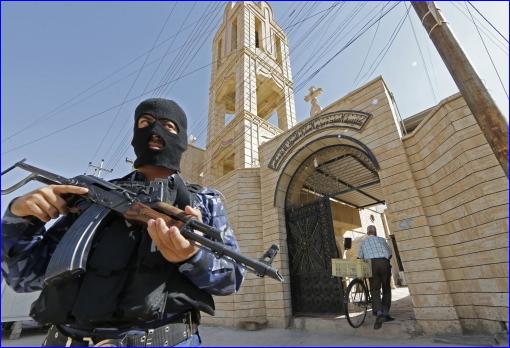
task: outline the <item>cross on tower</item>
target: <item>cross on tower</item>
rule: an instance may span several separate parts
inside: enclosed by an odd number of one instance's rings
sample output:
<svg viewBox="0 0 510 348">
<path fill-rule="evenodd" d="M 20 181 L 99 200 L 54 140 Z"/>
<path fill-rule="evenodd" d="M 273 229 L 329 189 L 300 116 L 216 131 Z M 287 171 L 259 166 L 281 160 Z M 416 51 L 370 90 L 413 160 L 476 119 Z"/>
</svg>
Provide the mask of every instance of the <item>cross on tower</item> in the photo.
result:
<svg viewBox="0 0 510 348">
<path fill-rule="evenodd" d="M 307 102 L 309 101 L 311 104 L 310 117 L 313 117 L 319 114 L 322 110 L 322 109 L 318 103 L 317 98 L 322 92 L 322 88 L 316 88 L 315 86 L 311 86 L 309 89 L 309 94 L 303 98 Z"/>
</svg>

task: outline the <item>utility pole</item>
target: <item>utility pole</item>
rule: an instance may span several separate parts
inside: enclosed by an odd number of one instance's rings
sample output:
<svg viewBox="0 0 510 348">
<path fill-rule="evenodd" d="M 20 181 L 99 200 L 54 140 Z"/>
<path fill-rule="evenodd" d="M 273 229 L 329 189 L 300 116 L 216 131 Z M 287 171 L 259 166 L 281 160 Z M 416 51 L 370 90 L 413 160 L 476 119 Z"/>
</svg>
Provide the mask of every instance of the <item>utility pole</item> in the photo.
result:
<svg viewBox="0 0 510 348">
<path fill-rule="evenodd" d="M 433 1 L 419 2 L 413 1 L 412 4 L 418 16 L 460 91 L 507 177 L 508 177 L 508 124 L 465 54 Z"/>
<path fill-rule="evenodd" d="M 92 164 L 90 161 L 88 166 L 94 168 L 94 173 L 93 175 L 97 177 L 101 177 L 101 173 L 104 171 L 109 173 L 113 172 L 113 169 L 105 169 L 103 168 L 104 164 L 104 159 L 102 159 L 100 165 L 98 166 Z"/>
<path fill-rule="evenodd" d="M 134 168 L 134 160 L 132 160 L 127 157 L 126 156 L 125 161 L 126 163 L 130 163 L 132 167 L 133 170 Z"/>
</svg>

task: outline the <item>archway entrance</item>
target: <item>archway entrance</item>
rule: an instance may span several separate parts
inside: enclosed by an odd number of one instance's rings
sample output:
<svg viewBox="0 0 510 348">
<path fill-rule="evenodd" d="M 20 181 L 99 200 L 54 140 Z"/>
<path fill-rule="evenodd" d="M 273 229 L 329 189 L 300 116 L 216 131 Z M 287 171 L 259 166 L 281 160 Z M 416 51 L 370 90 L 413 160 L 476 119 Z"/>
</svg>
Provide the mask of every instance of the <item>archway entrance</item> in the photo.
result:
<svg viewBox="0 0 510 348">
<path fill-rule="evenodd" d="M 321 148 L 311 153 L 296 169 L 290 181 L 287 192 L 285 202 L 292 307 L 294 316 L 344 314 L 343 293 L 343 284 L 340 278 L 332 278 L 331 273 L 331 258 L 343 258 L 344 250 L 334 231 L 342 224 L 348 223 L 354 213 L 360 209 L 384 203 L 378 172 L 378 164 L 371 152 L 362 144 L 353 139 Z"/>
</svg>

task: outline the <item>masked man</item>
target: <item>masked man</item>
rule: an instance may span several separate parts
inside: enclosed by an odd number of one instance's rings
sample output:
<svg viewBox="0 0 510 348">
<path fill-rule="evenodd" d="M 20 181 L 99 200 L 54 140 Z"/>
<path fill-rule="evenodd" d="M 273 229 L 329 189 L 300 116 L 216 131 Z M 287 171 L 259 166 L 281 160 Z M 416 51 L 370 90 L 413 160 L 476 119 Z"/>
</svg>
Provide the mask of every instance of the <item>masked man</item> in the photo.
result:
<svg viewBox="0 0 510 348">
<path fill-rule="evenodd" d="M 68 210 L 65 197 L 87 193 L 87 188 L 60 185 L 44 187 L 12 200 L 2 220 L 2 273 L 8 284 L 17 292 L 28 292 L 42 290 L 40 296 L 32 305 L 30 315 L 39 322 L 52 325 L 43 344 L 47 346 L 78 346 L 101 345 L 126 346 L 174 346 L 199 345 L 201 341 L 198 331 L 200 311 L 214 315 L 213 295 L 228 295 L 238 290 L 244 277 L 244 269 L 200 249 L 183 237 L 177 227 L 168 227 L 162 219 L 150 220 L 147 228 L 132 225 L 118 214 L 110 213 L 104 217 L 94 238 L 88 258 L 86 273 L 44 286 L 44 275 L 52 254 L 63 235 L 72 227 L 79 214 Z M 113 182 L 134 191 L 161 188 L 156 193 L 159 200 L 176 206 L 205 223 L 222 231 L 224 243 L 235 251 L 240 250 L 230 227 L 218 192 L 208 188 L 187 184 L 179 174 L 181 157 L 187 146 L 187 117 L 175 101 L 155 98 L 143 101 L 135 110 L 134 136 L 132 142 L 136 156 L 135 171 Z M 46 230 L 44 223 L 61 216 L 52 227 Z"/>
</svg>

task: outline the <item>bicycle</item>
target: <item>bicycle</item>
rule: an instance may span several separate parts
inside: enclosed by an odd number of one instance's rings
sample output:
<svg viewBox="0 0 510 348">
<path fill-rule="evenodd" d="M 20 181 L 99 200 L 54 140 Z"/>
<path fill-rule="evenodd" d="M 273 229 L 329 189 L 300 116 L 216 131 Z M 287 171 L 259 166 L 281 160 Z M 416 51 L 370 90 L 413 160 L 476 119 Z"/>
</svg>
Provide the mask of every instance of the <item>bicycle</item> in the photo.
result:
<svg viewBox="0 0 510 348">
<path fill-rule="evenodd" d="M 353 278 L 349 283 L 345 291 L 344 300 L 346 318 L 350 326 L 354 328 L 358 328 L 364 323 L 368 309 L 373 304 L 369 290 L 368 279 L 372 276 L 370 260 L 358 260 L 332 259 L 332 276 L 344 278 Z"/>
<path fill-rule="evenodd" d="M 356 328 L 360 327 L 365 321 L 367 312 L 372 303 L 368 282 L 367 278 L 363 277 L 364 278 L 356 278 L 352 279 L 347 287 L 344 299 L 346 318 L 351 327 Z"/>
</svg>

